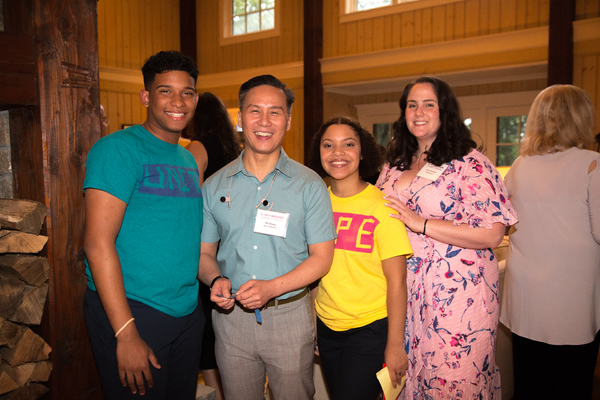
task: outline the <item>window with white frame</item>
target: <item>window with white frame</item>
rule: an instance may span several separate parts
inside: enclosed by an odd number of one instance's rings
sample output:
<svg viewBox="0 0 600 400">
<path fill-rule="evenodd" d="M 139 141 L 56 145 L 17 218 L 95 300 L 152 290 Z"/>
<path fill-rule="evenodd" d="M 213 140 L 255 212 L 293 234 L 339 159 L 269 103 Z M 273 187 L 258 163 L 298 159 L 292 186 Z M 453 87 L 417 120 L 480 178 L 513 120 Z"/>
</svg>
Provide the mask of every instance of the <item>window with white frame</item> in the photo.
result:
<svg viewBox="0 0 600 400">
<path fill-rule="evenodd" d="M 457 2 L 463 2 L 466 0 L 340 0 L 340 22 L 342 23 L 365 19 L 415 10 Z"/>
<path fill-rule="evenodd" d="M 265 38 L 279 35 L 279 28 L 280 0 L 220 0 L 221 4 L 221 18 L 222 32 L 219 44 L 224 45 Z"/>
</svg>

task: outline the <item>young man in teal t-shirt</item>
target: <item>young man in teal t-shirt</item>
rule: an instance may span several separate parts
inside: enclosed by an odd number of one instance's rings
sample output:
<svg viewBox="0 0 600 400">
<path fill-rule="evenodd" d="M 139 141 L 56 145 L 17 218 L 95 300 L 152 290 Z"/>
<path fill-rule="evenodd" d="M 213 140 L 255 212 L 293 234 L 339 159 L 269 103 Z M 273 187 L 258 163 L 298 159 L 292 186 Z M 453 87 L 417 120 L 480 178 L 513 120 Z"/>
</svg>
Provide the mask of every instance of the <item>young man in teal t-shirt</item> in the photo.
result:
<svg viewBox="0 0 600 400">
<path fill-rule="evenodd" d="M 193 117 L 197 99 L 195 88 L 198 71 L 193 61 L 177 52 L 159 52 L 150 58 L 142 68 L 145 89 L 141 91 L 141 102 L 147 109 L 147 119 L 143 124 L 113 133 L 99 140 L 88 154 L 85 183 L 86 225 L 84 235 L 85 260 L 88 283 L 84 305 L 87 326 L 104 393 L 106 399 L 126 399 L 141 396 L 150 399 L 195 399 L 202 332 L 204 321 L 198 302 L 198 282 L 197 278 L 203 201 L 199 185 L 197 166 L 191 154 L 178 144 L 179 134 Z"/>
</svg>

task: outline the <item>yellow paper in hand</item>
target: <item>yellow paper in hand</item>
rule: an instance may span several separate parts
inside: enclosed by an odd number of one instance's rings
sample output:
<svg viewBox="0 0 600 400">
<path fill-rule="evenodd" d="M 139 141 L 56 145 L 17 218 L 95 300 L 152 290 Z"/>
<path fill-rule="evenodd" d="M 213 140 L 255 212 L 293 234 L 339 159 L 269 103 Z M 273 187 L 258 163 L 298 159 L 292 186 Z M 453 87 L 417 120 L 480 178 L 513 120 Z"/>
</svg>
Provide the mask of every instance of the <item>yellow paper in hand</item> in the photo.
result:
<svg viewBox="0 0 600 400">
<path fill-rule="evenodd" d="M 386 400 L 394 400 L 397 398 L 405 384 L 406 378 L 406 374 L 404 374 L 401 380 L 401 384 L 400 382 L 394 390 L 389 374 L 388 369 L 389 368 L 385 367 L 376 374 L 379 381 L 383 390 Z"/>
</svg>

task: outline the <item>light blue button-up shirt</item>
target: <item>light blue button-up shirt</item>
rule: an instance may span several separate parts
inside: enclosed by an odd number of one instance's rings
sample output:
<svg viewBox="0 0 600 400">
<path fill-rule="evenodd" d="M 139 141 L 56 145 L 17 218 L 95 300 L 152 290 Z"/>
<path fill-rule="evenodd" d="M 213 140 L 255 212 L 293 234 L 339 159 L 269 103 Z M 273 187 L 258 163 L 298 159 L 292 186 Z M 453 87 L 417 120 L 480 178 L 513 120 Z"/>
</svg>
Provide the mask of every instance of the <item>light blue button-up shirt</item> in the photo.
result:
<svg viewBox="0 0 600 400">
<path fill-rule="evenodd" d="M 204 200 L 202 241 L 208 243 L 220 242 L 217 257 L 217 262 L 223 275 L 229 277 L 233 289 L 237 289 L 250 279 L 269 280 L 285 274 L 293 269 L 308 257 L 308 245 L 333 240 L 336 236 L 330 199 L 326 186 L 320 177 L 310 169 L 289 158 L 282 148 L 279 159 L 274 170 L 265 177 L 262 182 L 244 168 L 242 160 L 243 154 L 205 181 L 201 189 Z M 267 195 L 268 206 L 260 204 L 260 208 L 289 214 L 289 221 L 285 238 L 255 233 L 254 228 L 258 205 Z M 303 289 L 281 295 L 278 299 L 283 299 L 293 296 Z M 230 196 L 230 203 L 221 201 Z M 274 182 L 273 177 L 279 171 Z"/>
</svg>

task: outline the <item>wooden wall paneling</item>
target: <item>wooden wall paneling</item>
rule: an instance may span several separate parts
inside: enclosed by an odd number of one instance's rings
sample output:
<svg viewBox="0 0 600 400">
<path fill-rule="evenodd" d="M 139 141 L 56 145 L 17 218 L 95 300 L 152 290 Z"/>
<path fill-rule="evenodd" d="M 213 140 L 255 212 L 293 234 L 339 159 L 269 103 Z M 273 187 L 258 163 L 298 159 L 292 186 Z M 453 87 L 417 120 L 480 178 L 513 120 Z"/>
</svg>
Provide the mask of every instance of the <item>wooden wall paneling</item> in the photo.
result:
<svg viewBox="0 0 600 400">
<path fill-rule="evenodd" d="M 516 4 L 516 28 L 517 30 L 526 29 L 527 23 L 526 25 L 527 9 L 527 1 L 517 1 Z"/>
<path fill-rule="evenodd" d="M 402 23 L 401 14 L 394 14 L 391 21 L 392 27 L 392 45 L 391 43 L 392 48 L 398 48 L 402 46 Z M 360 46 L 359 49 L 360 52 Z M 359 39 L 360 41 L 360 36 Z"/>
<path fill-rule="evenodd" d="M 392 48 L 393 35 L 392 30 L 392 15 L 388 15 L 383 18 L 383 49 L 388 50 Z"/>
<path fill-rule="evenodd" d="M 105 29 L 103 37 L 106 48 L 106 59 L 105 66 L 114 67 L 118 67 L 117 60 L 118 55 L 116 50 L 117 44 L 117 39 L 116 37 L 117 33 L 116 16 L 115 18 L 116 11 L 115 2 L 107 0 L 101 0 L 106 3 L 105 8 L 106 15 L 105 16 Z"/>
<path fill-rule="evenodd" d="M 489 17 L 490 9 L 489 0 L 480 0 L 479 15 L 479 32 L 477 36 L 490 34 L 490 20 L 489 22 L 490 16 Z"/>
<path fill-rule="evenodd" d="M 130 122 L 126 120 L 127 118 L 125 114 L 124 100 L 127 95 L 128 97 L 128 94 L 122 93 L 117 93 L 118 108 L 118 114 L 119 122 L 118 127 L 119 129 L 123 126 L 121 125 Z"/>
<path fill-rule="evenodd" d="M 446 27 L 445 29 L 446 21 L 446 10 L 444 6 L 440 6 L 436 7 L 433 7 L 432 14 L 432 42 L 438 42 L 445 40 Z"/>
<path fill-rule="evenodd" d="M 450 4 L 439 8 L 445 8 L 445 27 L 444 40 L 449 41 L 453 40 L 455 37 L 455 18 L 456 20 L 454 4 Z"/>
<path fill-rule="evenodd" d="M 587 0 L 586 3 L 586 13 L 590 18 L 592 17 L 596 17 L 600 16 L 600 3 L 596 0 Z"/>
<path fill-rule="evenodd" d="M 385 39 L 384 22 L 384 17 L 379 17 L 374 19 L 373 30 L 373 51 L 382 51 L 385 47 L 384 43 Z"/>
<path fill-rule="evenodd" d="M 545 25 L 549 24 L 550 4 L 550 0 L 540 0 L 539 17 L 539 21 L 538 26 Z"/>
<path fill-rule="evenodd" d="M 123 95 L 123 120 L 128 122 L 123 122 L 126 123 L 131 124 L 135 122 L 137 122 L 132 118 L 133 112 L 132 95 L 128 93 Z"/>
<path fill-rule="evenodd" d="M 302 61 L 304 52 L 304 47 L 301 39 L 304 33 L 304 20 L 303 1 L 294 1 L 296 18 L 294 18 L 295 25 L 294 25 L 296 29 L 293 36 L 292 40 L 295 45 L 295 51 L 292 59 L 284 61 L 287 63 L 290 62 Z M 322 4 L 318 9 L 322 14 Z"/>
<path fill-rule="evenodd" d="M 115 2 L 115 9 L 114 17 L 116 29 L 115 35 L 115 39 L 116 39 L 114 51 L 116 56 L 116 67 L 121 68 L 126 68 L 124 62 L 124 32 L 123 9 L 123 4 L 119 2 Z"/>
<path fill-rule="evenodd" d="M 502 0 L 501 6 L 500 31 L 502 32 L 511 31 L 515 30 L 517 18 L 517 0 Z"/>
<path fill-rule="evenodd" d="M 598 77 L 598 55 L 583 55 L 581 87 L 587 92 L 590 97 L 592 101 L 598 109 L 597 87 Z"/>
<path fill-rule="evenodd" d="M 99 65 L 107 65 L 107 42 L 105 36 L 107 32 L 106 19 L 107 10 L 106 12 L 107 1 L 97 1 L 97 13 L 98 35 L 98 49 Z"/>
<path fill-rule="evenodd" d="M 337 19 L 334 25 L 334 12 L 331 10 L 334 6 L 332 1 L 325 0 L 323 3 L 323 11 L 322 15 L 323 21 L 323 57 L 329 57 L 333 55 L 332 45 L 334 41 L 334 32 L 337 32 Z"/>
<path fill-rule="evenodd" d="M 414 26 L 413 41 L 413 45 L 419 45 L 423 43 L 424 31 L 423 14 L 423 10 L 414 10 Z"/>
<path fill-rule="evenodd" d="M 374 19 L 367 19 L 369 20 L 365 20 L 365 52 L 370 52 L 374 51 Z"/>
<path fill-rule="evenodd" d="M 415 42 L 414 38 L 416 30 L 415 13 L 414 11 L 410 11 L 401 14 L 402 25 L 401 38 L 401 43 L 402 47 L 406 47 L 413 46 Z"/>
<path fill-rule="evenodd" d="M 357 54 L 361 54 L 365 52 L 365 25 L 364 20 L 360 20 L 358 21 L 357 22 Z"/>
<path fill-rule="evenodd" d="M 107 101 L 108 106 L 105 111 L 110 119 L 110 124 L 109 129 L 111 133 L 120 129 L 121 129 L 121 125 L 119 117 L 118 108 L 118 92 L 108 92 L 107 95 L 108 103 Z"/>
<path fill-rule="evenodd" d="M 470 37 L 478 36 L 480 32 L 480 18 L 479 20 L 480 0 L 467 0 L 465 4 L 465 12 L 466 16 L 465 21 L 465 37 L 469 38 Z"/>
<path fill-rule="evenodd" d="M 357 54 L 357 43 L 358 39 L 357 32 L 357 23 L 355 20 L 354 22 L 346 23 L 345 26 L 346 30 L 345 37 L 345 42 L 346 46 L 344 50 L 345 55 Z"/>
<path fill-rule="evenodd" d="M 153 33 L 156 21 L 153 17 L 153 9 L 151 0 L 147 0 L 143 3 L 144 15 L 144 26 L 145 30 L 144 34 L 146 38 L 145 45 L 143 50 L 142 57 L 144 60 L 148 58 L 153 54 L 154 44 L 154 40 Z"/>
<path fill-rule="evenodd" d="M 346 47 L 345 41 L 346 39 L 346 35 L 347 23 L 339 24 L 337 39 L 337 45 L 336 56 L 341 56 L 346 55 L 345 51 Z M 367 21 L 365 21 L 365 52 L 369 51 L 366 45 L 367 40 L 367 36 L 369 33 L 369 26 L 367 26 Z"/>
<path fill-rule="evenodd" d="M 415 14 L 416 18 L 414 19 L 418 20 L 419 13 L 420 15 L 421 13 L 422 39 L 421 43 L 415 43 L 418 44 L 425 44 L 432 43 L 433 39 L 433 26 L 432 28 L 433 21 L 432 12 L 432 8 L 427 8 L 425 9 L 416 11 Z"/>
<path fill-rule="evenodd" d="M 48 208 L 46 223 L 49 239 L 46 247 L 50 266 L 48 313 L 42 321 L 41 332 L 52 348 L 51 359 L 55 367 L 51 375 L 51 399 L 100 399 L 101 395 L 83 318 L 82 302 L 86 284 L 83 259 L 82 240 L 84 221 L 84 206 L 82 192 L 86 156 L 92 145 L 100 136 L 96 10 L 97 0 L 35 0 L 36 33 L 39 49 L 37 59 L 40 93 L 40 119 L 44 158 L 45 202 Z"/>
<path fill-rule="evenodd" d="M 488 25 L 489 31 L 488 29 L 488 34 L 494 34 L 500 32 L 501 6 L 501 0 L 489 0 L 489 8 Z"/>
<path fill-rule="evenodd" d="M 527 28 L 531 28 L 539 26 L 539 22 L 540 20 L 539 16 L 540 10 L 539 0 L 528 0 L 527 3 L 527 19 L 526 17 Z"/>
<path fill-rule="evenodd" d="M 130 39 L 131 43 L 129 47 L 130 57 L 130 69 L 136 70 L 140 70 L 142 65 L 141 54 L 142 35 L 140 33 L 140 7 L 139 0 L 130 0 L 129 5 L 129 11 L 130 15 L 129 24 Z"/>
<path fill-rule="evenodd" d="M 454 6 L 455 13 L 454 28 L 454 39 L 461 39 L 465 38 L 465 2 L 455 3 Z"/>
<path fill-rule="evenodd" d="M 131 3 L 136 0 L 122 0 L 121 3 L 122 19 L 123 41 L 123 68 L 128 69 L 132 69 L 132 56 L 131 51 L 132 43 L 131 36 L 132 22 L 131 24 L 132 17 L 130 11 Z"/>
</svg>

